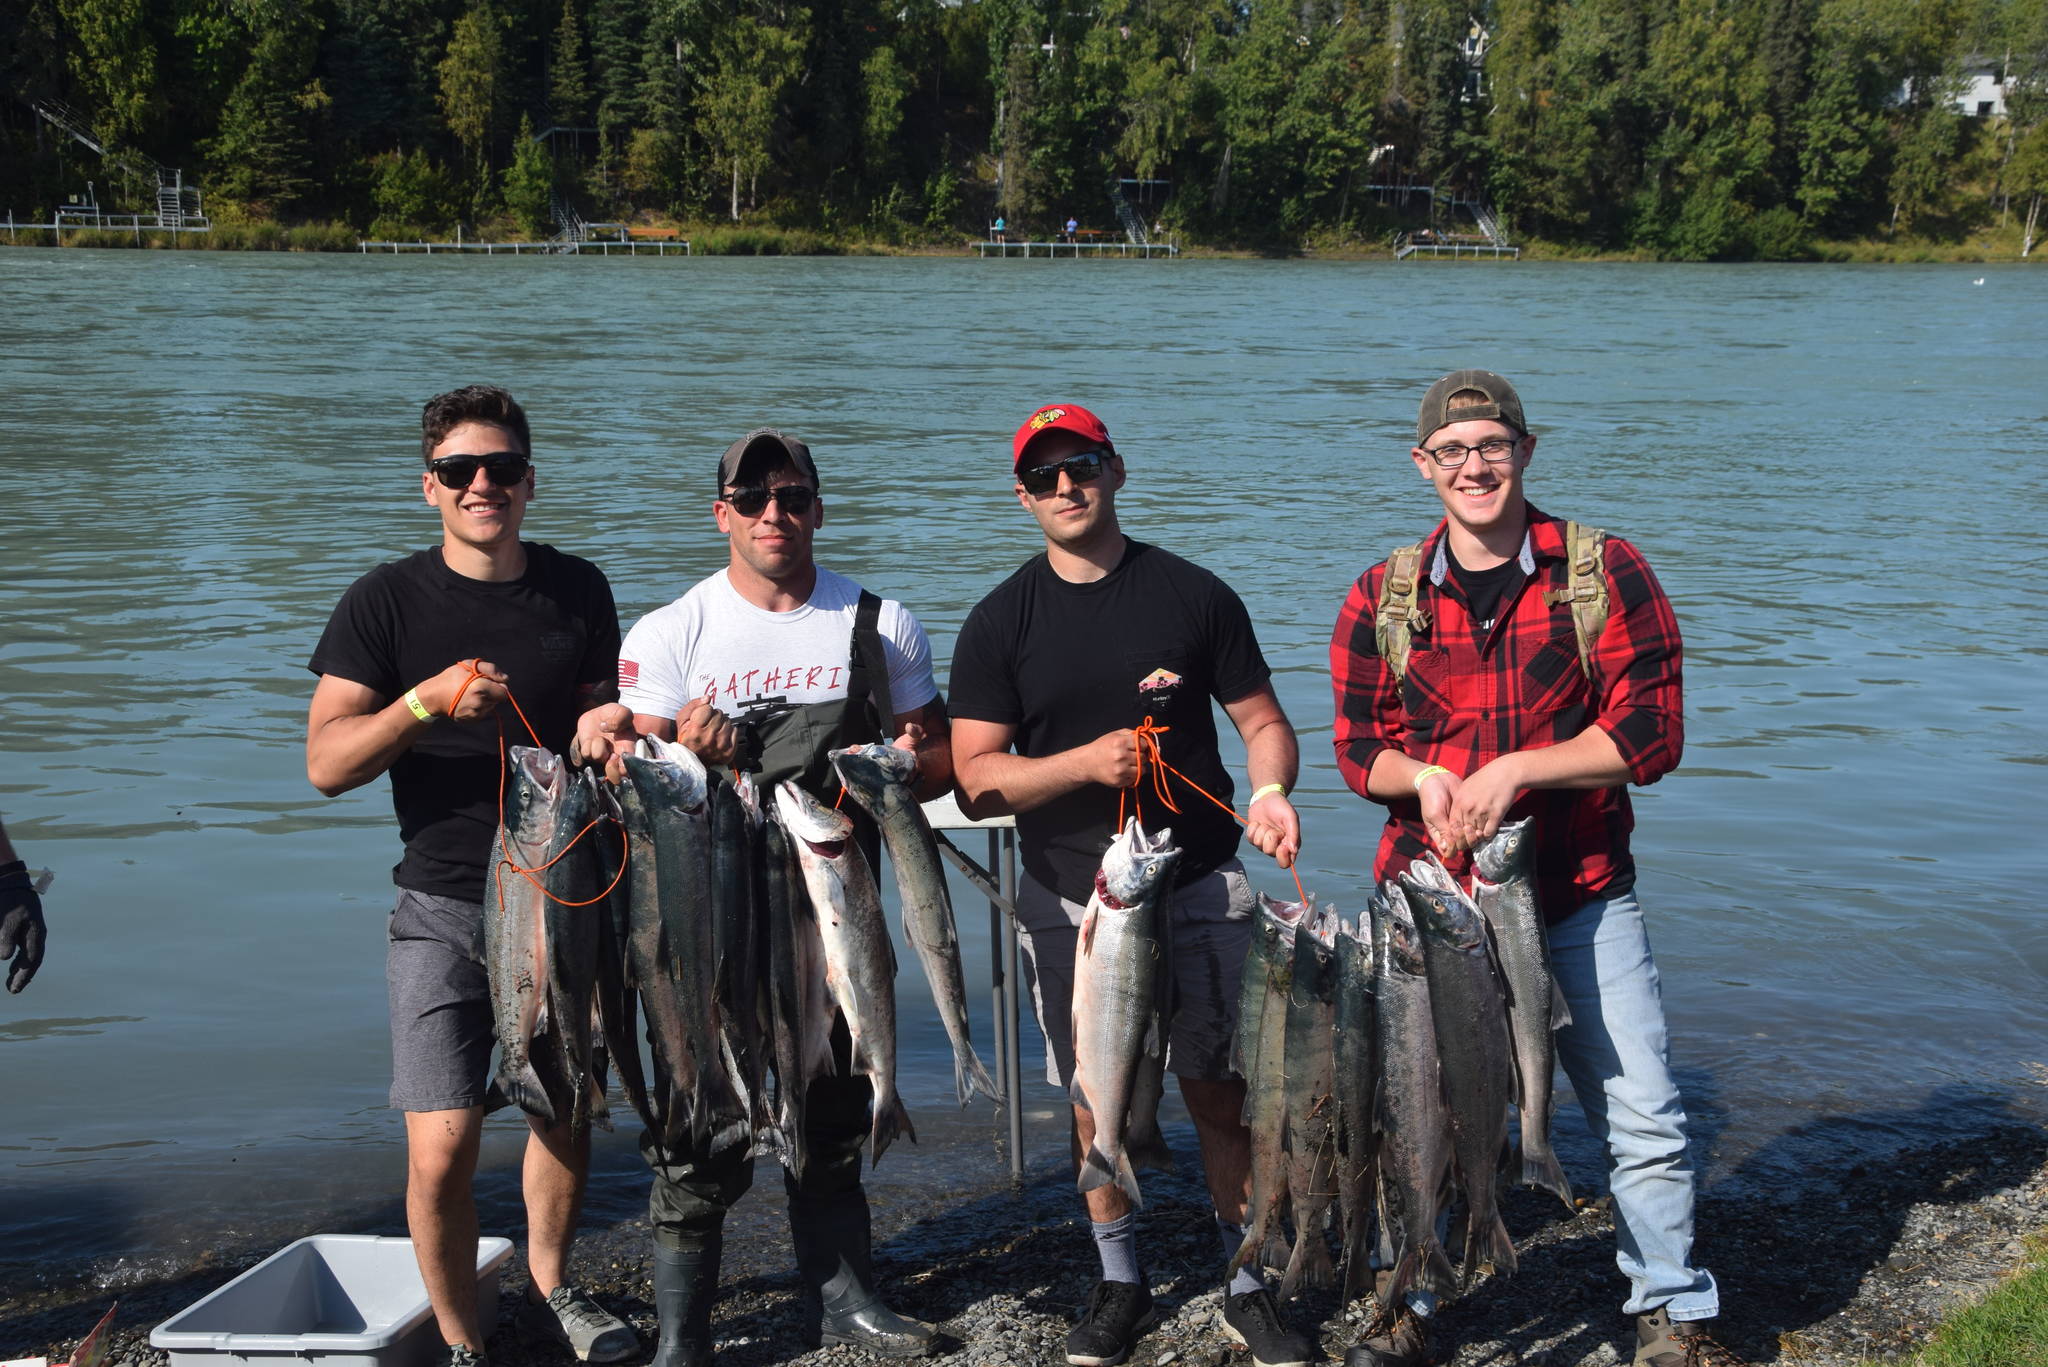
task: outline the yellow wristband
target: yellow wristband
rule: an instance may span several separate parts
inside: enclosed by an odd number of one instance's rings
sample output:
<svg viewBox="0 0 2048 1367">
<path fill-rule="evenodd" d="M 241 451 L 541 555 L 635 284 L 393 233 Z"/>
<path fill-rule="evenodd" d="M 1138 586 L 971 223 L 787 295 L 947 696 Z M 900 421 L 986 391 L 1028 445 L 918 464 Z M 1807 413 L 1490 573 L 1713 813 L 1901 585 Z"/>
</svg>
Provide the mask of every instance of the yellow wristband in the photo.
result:
<svg viewBox="0 0 2048 1367">
<path fill-rule="evenodd" d="M 1431 765 L 1424 768 L 1416 774 L 1412 782 L 1415 791 L 1419 794 L 1424 783 L 1431 778 L 1440 775 L 1450 775 L 1453 771 L 1444 766 L 1438 765 Z"/>
<path fill-rule="evenodd" d="M 418 696 L 417 688 L 409 689 L 404 695 L 404 701 L 413 715 L 421 721 L 431 723 L 437 719 L 435 714 L 428 710 Z"/>
<path fill-rule="evenodd" d="M 1276 793 L 1286 797 L 1288 791 L 1285 784 L 1274 782 L 1263 786 L 1253 792 L 1247 804 L 1253 804 L 1270 794 Z"/>
</svg>

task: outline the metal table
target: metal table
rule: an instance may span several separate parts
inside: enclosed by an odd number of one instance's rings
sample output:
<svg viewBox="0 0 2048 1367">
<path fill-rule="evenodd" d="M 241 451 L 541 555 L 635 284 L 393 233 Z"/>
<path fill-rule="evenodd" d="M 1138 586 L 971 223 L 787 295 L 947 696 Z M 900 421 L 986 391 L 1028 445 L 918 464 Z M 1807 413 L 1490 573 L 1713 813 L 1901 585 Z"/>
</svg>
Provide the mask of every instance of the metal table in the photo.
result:
<svg viewBox="0 0 2048 1367">
<path fill-rule="evenodd" d="M 951 794 L 923 804 L 923 811 L 938 840 L 940 852 L 988 899 L 997 1078 L 1005 1096 L 1009 1165 L 1013 1182 L 1021 1182 L 1023 1174 L 1023 1113 L 1021 1093 L 1021 1070 L 1018 936 L 1016 914 L 1017 863 L 1015 817 L 1005 816 L 976 821 L 965 816 Z M 945 832 L 975 829 L 987 831 L 987 866 L 980 865 L 958 847 Z"/>
</svg>

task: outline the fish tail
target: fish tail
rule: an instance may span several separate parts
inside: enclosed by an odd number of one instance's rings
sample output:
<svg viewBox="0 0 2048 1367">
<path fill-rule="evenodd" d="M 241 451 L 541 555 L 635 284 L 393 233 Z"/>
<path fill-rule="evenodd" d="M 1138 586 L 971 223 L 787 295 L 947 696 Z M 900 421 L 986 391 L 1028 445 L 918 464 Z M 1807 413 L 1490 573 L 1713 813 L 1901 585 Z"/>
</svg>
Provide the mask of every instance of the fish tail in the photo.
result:
<svg viewBox="0 0 2048 1367">
<path fill-rule="evenodd" d="M 885 1102 L 877 1095 L 871 1134 L 871 1166 L 879 1163 L 881 1157 L 896 1137 L 905 1137 L 915 1144 L 916 1138 L 910 1118 L 900 1096 L 891 1089 Z"/>
<path fill-rule="evenodd" d="M 976 1090 L 999 1104 L 1003 1103 L 1004 1097 L 971 1045 L 963 1045 L 955 1048 L 956 1089 L 961 1108 L 968 1106 Z"/>
<path fill-rule="evenodd" d="M 521 1063 L 516 1073 L 509 1076 L 500 1073 L 499 1084 L 506 1097 L 526 1112 L 554 1124 L 558 1119 L 554 1104 L 541 1078 L 529 1060 Z"/>
<path fill-rule="evenodd" d="M 1335 1270 L 1320 1228 L 1310 1223 L 1298 1227 L 1296 1240 L 1290 1254 L 1278 1293 L 1280 1300 L 1291 1299 L 1300 1287 L 1325 1288 L 1335 1283 Z"/>
<path fill-rule="evenodd" d="M 1551 997 L 1550 1026 L 1553 1031 L 1572 1024 L 1572 1015 L 1561 986 L 1553 980 Z"/>
<path fill-rule="evenodd" d="M 1569 1182 L 1555 1153 L 1547 1150 L 1535 1152 L 1525 1143 L 1522 1152 L 1521 1183 L 1529 1187 L 1553 1192 L 1564 1202 L 1568 1209 L 1576 1209 Z"/>
<path fill-rule="evenodd" d="M 1468 1282 L 1475 1277 L 1481 1267 L 1492 1273 L 1506 1275 L 1516 1272 L 1518 1260 L 1511 1238 L 1496 1207 L 1486 1220 L 1473 1220 L 1468 1231 L 1464 1260 L 1464 1269 Z"/>
</svg>

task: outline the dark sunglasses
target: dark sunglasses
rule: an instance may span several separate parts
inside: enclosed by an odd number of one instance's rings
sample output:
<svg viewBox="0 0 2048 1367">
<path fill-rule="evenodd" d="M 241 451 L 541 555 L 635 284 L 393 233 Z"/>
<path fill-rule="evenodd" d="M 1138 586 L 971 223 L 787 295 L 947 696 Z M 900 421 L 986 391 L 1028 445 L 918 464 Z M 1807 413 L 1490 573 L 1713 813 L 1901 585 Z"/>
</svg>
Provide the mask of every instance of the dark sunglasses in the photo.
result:
<svg viewBox="0 0 2048 1367">
<path fill-rule="evenodd" d="M 1102 474 L 1107 461 L 1114 454 L 1100 449 L 1078 453 L 1058 462 L 1020 470 L 1017 475 L 1018 481 L 1028 493 L 1041 494 L 1052 492 L 1058 487 L 1060 474 L 1064 472 L 1072 484 L 1078 485 L 1092 482 Z"/>
<path fill-rule="evenodd" d="M 484 470 L 490 483 L 499 487 L 510 487 L 520 482 L 531 468 L 528 456 L 512 452 L 497 452 L 483 455 L 452 455 L 431 459 L 429 469 L 443 485 L 452 489 L 464 489 L 471 485 L 479 468 Z"/>
<path fill-rule="evenodd" d="M 782 511 L 793 516 L 801 516 L 809 512 L 815 503 L 818 491 L 808 486 L 797 484 L 789 484 L 770 488 L 754 486 L 735 488 L 722 495 L 723 500 L 742 516 L 752 518 L 759 516 L 765 509 L 769 500 L 773 499 Z"/>
</svg>

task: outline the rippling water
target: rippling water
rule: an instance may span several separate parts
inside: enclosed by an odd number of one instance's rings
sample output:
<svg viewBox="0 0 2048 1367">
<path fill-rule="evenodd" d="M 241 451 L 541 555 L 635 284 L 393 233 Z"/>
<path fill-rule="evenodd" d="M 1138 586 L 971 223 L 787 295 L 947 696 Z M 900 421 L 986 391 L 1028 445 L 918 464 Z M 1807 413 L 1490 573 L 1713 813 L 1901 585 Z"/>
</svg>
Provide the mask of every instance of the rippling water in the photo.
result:
<svg viewBox="0 0 2048 1367">
<path fill-rule="evenodd" d="M 1688 743 L 1684 768 L 1640 796 L 1638 855 L 1681 1068 L 1709 1181 L 1775 1181 L 1837 1141 L 1879 1145 L 2044 1110 L 2043 735 L 2048 399 L 2038 340 L 2048 278 L 2028 269 L 1304 263 L 399 259 L 22 250 L 0 252 L 0 815 L 31 864 L 53 867 L 51 958 L 29 991 L 0 1005 L 0 1266 L 119 1256 L 143 1261 L 395 1217 L 398 1123 L 389 1111 L 381 945 L 397 839 L 383 785 L 328 802 L 304 780 L 305 660 L 339 592 L 364 569 L 437 538 L 417 491 L 417 408 L 430 393 L 482 378 L 512 387 L 533 414 L 540 484 L 527 533 L 602 564 L 629 623 L 723 562 L 708 510 L 716 453 L 745 428 L 772 421 L 812 442 L 830 509 L 821 560 L 913 605 L 943 666 L 965 611 L 1036 546 L 1005 482 L 1008 432 L 1039 402 L 1070 397 L 1105 415 L 1129 461 L 1125 527 L 1219 571 L 1247 600 L 1304 745 L 1305 882 L 1353 911 L 1364 894 L 1378 818 L 1343 788 L 1330 759 L 1326 636 L 1351 578 L 1435 516 L 1405 453 L 1420 390 L 1445 369 L 1479 363 L 1515 378 L 1542 439 L 1529 484 L 1539 505 L 1628 534 L 1652 559 L 1687 633 Z M 906 1012 L 906 1090 L 927 1143 L 894 1180 L 911 1188 L 1001 1172 L 987 1106 L 953 1121 L 946 1050 L 929 1007 Z M 630 1213 L 645 1192 L 629 1150 L 612 1145 L 592 1213 Z M 961 898 L 974 981 L 988 974 L 980 904 Z M 490 1161 L 501 1188 L 518 1129 L 494 1124 Z M 1056 1153 L 1058 1131 L 1038 1123 L 1032 1152 Z"/>
</svg>

